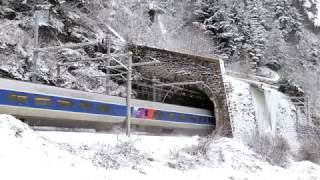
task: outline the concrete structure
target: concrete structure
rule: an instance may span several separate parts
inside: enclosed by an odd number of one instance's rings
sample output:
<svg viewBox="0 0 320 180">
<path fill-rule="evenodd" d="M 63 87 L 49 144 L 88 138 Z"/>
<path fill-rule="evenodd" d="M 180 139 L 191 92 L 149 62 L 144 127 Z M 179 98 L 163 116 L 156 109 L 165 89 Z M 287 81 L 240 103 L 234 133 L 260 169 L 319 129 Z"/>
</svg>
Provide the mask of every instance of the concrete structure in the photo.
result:
<svg viewBox="0 0 320 180">
<path fill-rule="evenodd" d="M 232 134 L 231 130 L 230 119 L 227 102 L 226 92 L 222 75 L 224 71 L 222 61 L 212 58 L 193 55 L 161 49 L 139 45 L 129 45 L 128 49 L 133 52 L 133 55 L 142 59 L 132 59 L 135 61 L 146 61 L 151 59 L 149 58 L 154 58 L 162 62 L 161 63 L 153 66 L 143 66 L 136 69 L 143 75 L 151 79 L 155 76 L 163 78 L 169 82 L 203 81 L 204 82 L 194 86 L 196 88 L 204 92 L 214 104 L 213 108 L 216 119 L 216 129 L 220 134 L 228 136 Z"/>
</svg>

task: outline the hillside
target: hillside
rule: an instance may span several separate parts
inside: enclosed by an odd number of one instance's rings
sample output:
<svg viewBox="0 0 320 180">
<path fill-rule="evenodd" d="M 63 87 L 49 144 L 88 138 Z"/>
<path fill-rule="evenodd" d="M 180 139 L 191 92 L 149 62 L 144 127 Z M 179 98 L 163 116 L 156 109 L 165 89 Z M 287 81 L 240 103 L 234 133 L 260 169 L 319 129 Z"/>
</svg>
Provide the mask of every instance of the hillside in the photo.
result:
<svg viewBox="0 0 320 180">
<path fill-rule="evenodd" d="M 0 115 L 0 169 L 5 171 L 0 174 L 0 179 L 41 179 L 45 177 L 49 179 L 126 179 L 130 177 L 134 179 L 160 179 L 177 177 L 181 179 L 207 179 L 211 178 L 226 179 L 300 179 L 315 180 L 320 179 L 319 173 L 320 169 L 320 110 L 320 78 L 319 58 L 320 52 L 320 0 L 269 0 L 265 1 L 251 0 L 238 1 L 234 0 L 90 0 L 0 0 L 0 78 L 28 81 L 35 75 L 38 83 L 96 93 L 105 94 L 107 69 L 105 60 L 91 61 L 83 61 L 87 58 L 105 57 L 108 51 L 106 38 L 110 36 L 111 42 L 110 52 L 115 56 L 126 54 L 134 43 L 160 52 L 173 52 L 182 55 L 172 60 L 170 53 L 162 59 L 166 64 L 161 68 L 134 68 L 132 99 L 157 99 L 153 94 L 159 95 L 158 102 L 205 108 L 211 112 L 217 123 L 209 126 L 217 125 L 216 130 L 220 130 L 217 124 L 227 119 L 222 126 L 230 124 L 233 137 L 221 137 L 215 130 L 207 137 L 172 135 L 158 135 L 139 132 L 133 132 L 133 138 L 125 137 L 123 128 L 116 126 L 108 128 L 109 132 L 97 132 L 93 130 L 85 130 L 91 132 L 59 132 L 59 128 L 47 127 L 32 127 L 9 115 Z M 36 11 L 40 13 L 39 30 L 39 46 L 44 47 L 68 45 L 86 42 L 97 42 L 85 46 L 40 52 L 37 64 L 37 72 L 33 73 L 34 27 L 34 15 Z M 126 97 L 126 80 L 112 76 L 110 95 Z M 184 85 L 173 88 L 174 85 L 158 88 L 164 92 L 155 93 L 154 83 L 186 82 L 184 78 L 199 75 L 199 83 Z M 181 61 L 182 57 L 190 57 L 224 60 L 206 64 L 190 60 Z M 205 85 L 203 79 L 215 78 L 214 65 L 219 66 L 219 82 L 208 81 Z M 297 107 L 292 97 L 304 99 L 299 101 L 304 107 Z M 217 94 L 223 96 L 222 100 L 213 95 L 213 90 L 217 90 Z M 143 70 L 150 72 L 150 77 L 143 77 Z M 150 87 L 139 89 L 138 82 Z M 172 129 L 166 127 L 160 130 L 169 133 Z M 175 68 L 171 68 L 175 59 L 179 60 Z M 144 57 L 134 56 L 134 63 Z M 160 72 L 159 77 L 155 77 L 155 69 Z M 141 90 L 141 97 L 137 97 L 137 90 Z M 19 102 L 15 102 L 16 108 L 21 108 Z M 190 67 L 190 71 L 186 72 L 184 66 Z M 89 113 L 84 111 L 74 111 L 74 113 Z M 142 104 L 133 108 L 145 108 Z M 223 106 L 227 111 L 222 111 L 219 105 Z M 185 115 L 177 116 L 183 120 Z M 167 79 L 161 76 L 173 76 Z M 72 131 L 79 131 L 79 129 L 68 129 Z M 118 58 L 124 63 L 125 58 Z M 34 169 L 40 170 L 35 175 Z M 153 55 L 160 59 L 158 53 Z M 160 111 L 165 110 L 151 107 Z"/>
<path fill-rule="evenodd" d="M 319 85 L 314 84 L 317 80 L 319 48 L 319 32 L 317 14 L 317 1 L 306 2 L 297 0 L 284 1 L 280 0 L 260 1 L 210 1 L 206 0 L 196 1 L 167 0 L 163 1 L 117 1 L 113 0 L 103 1 L 88 1 L 84 0 L 66 1 L 57 0 L 25 1 L 1 0 L 0 13 L 1 29 L 0 40 L 1 74 L 8 77 L 26 80 L 30 79 L 30 71 L 33 42 L 32 17 L 35 8 L 48 10 L 42 16 L 50 19 L 43 18 L 40 24 L 40 43 L 41 47 L 71 43 L 77 43 L 104 38 L 109 31 L 108 27 L 112 27 L 129 42 L 149 45 L 157 47 L 222 58 L 225 62 L 228 68 L 235 71 L 257 73 L 261 75 L 268 76 L 264 68 L 267 67 L 281 74 L 281 79 L 293 81 L 302 87 L 310 97 L 318 97 L 316 89 Z M 106 53 L 106 49 L 99 46 L 87 46 L 76 50 L 65 49 L 51 53 L 42 53 L 39 62 L 40 67 L 39 78 L 43 83 L 97 92 L 103 92 L 103 80 L 92 76 L 103 76 L 104 70 L 99 67 L 99 63 L 79 64 L 74 64 L 68 67 L 63 75 L 64 82 L 56 82 L 56 61 L 70 61 L 82 57 L 97 57 Z M 113 45 L 112 52 L 120 50 L 122 46 L 117 37 L 113 37 Z M 312 79 L 312 83 L 305 80 Z M 114 90 L 118 87 L 114 83 Z"/>
</svg>

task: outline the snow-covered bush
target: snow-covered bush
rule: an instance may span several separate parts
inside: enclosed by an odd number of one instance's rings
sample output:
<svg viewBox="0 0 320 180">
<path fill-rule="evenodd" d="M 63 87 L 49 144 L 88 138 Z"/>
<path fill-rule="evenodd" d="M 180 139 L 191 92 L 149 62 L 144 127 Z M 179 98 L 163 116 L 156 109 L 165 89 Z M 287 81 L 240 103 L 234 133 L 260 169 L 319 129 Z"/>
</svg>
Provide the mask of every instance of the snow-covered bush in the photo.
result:
<svg viewBox="0 0 320 180">
<path fill-rule="evenodd" d="M 63 147 L 68 150 L 68 151 L 92 162 L 95 166 L 100 167 L 107 169 L 117 169 L 121 168 L 126 167 L 134 169 L 139 169 L 139 166 L 146 165 L 150 161 L 152 161 L 148 154 L 142 152 L 135 147 L 136 140 L 132 139 L 124 139 L 118 138 L 117 143 L 113 146 L 114 145 L 99 144 L 101 143 L 90 145 L 71 146 L 66 144 L 59 144 Z"/>
<path fill-rule="evenodd" d="M 133 169 L 136 169 L 139 165 L 147 163 L 147 161 L 148 155 L 141 152 L 134 146 L 134 141 L 130 140 L 124 140 L 126 141 L 119 140 L 115 147 L 105 146 L 101 146 L 99 150 L 99 147 L 94 154 L 93 163 L 96 165 L 103 167 L 107 169 L 117 169 L 124 166 L 129 167 Z"/>
<path fill-rule="evenodd" d="M 288 162 L 290 154 L 290 147 L 287 140 L 284 138 L 280 136 L 275 136 L 275 137 L 264 135 L 260 135 L 256 133 L 251 136 L 247 138 L 247 140 L 248 146 L 252 148 L 254 152 L 258 154 L 264 159 L 273 165 L 276 165 L 284 167 L 288 164 Z"/>
<path fill-rule="evenodd" d="M 193 156 L 188 153 L 183 149 L 179 149 L 175 150 L 171 150 L 170 153 L 170 157 L 171 161 L 168 161 L 167 164 L 170 168 L 181 170 L 183 170 L 183 171 L 195 168 L 196 165 L 200 163 L 200 159 L 197 159 L 196 156 Z"/>
<path fill-rule="evenodd" d="M 320 164 L 320 135 L 315 136 L 305 135 L 301 137 L 301 146 L 299 152 L 299 154 L 301 158 L 301 160 L 305 160 Z"/>
<path fill-rule="evenodd" d="M 210 152 L 210 148 L 213 143 L 213 141 L 217 139 L 219 136 L 215 133 L 212 134 L 204 137 L 200 137 L 197 144 L 189 147 L 181 148 L 183 149 L 174 150 L 170 151 L 170 155 L 172 160 L 171 162 L 168 162 L 168 166 L 172 168 L 183 170 L 186 170 L 194 168 L 197 165 L 203 164 L 205 160 L 211 159 L 209 157 Z M 216 155 L 219 156 L 219 154 Z"/>
<path fill-rule="evenodd" d="M 188 153 L 192 154 L 193 155 L 199 155 L 206 156 L 210 145 L 212 141 L 212 139 L 215 137 L 207 136 L 209 137 L 204 137 L 199 139 L 199 143 L 195 146 L 193 146 L 189 149 L 186 149 Z"/>
</svg>

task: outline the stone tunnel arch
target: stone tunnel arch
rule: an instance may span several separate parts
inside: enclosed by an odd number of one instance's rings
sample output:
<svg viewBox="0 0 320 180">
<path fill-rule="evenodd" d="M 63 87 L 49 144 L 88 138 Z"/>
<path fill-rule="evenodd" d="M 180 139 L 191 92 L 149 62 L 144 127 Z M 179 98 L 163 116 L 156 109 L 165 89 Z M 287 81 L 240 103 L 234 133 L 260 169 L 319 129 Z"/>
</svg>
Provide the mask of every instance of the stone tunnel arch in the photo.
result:
<svg viewBox="0 0 320 180">
<path fill-rule="evenodd" d="M 189 54 L 151 47 L 139 45 L 129 45 L 128 49 L 134 53 L 134 61 L 145 61 L 154 58 L 162 62 L 160 64 L 149 66 L 138 67 L 138 71 L 145 76 L 151 78 L 153 75 L 164 78 L 172 82 L 199 81 L 203 82 L 196 85 L 198 89 L 203 91 L 210 99 L 214 105 L 213 110 L 216 121 L 216 131 L 221 134 L 230 136 L 232 134 L 231 130 L 229 113 L 227 103 L 226 93 L 223 80 L 223 65 L 222 61 L 214 58 L 192 55 Z"/>
</svg>

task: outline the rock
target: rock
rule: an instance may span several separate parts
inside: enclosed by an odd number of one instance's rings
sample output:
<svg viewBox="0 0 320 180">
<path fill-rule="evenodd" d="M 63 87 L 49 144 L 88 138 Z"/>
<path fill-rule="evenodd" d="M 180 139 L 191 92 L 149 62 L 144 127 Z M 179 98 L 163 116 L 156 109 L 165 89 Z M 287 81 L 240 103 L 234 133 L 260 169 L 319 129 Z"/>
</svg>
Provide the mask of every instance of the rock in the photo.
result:
<svg viewBox="0 0 320 180">
<path fill-rule="evenodd" d="M 59 5 L 59 3 L 60 5 L 59 0 L 48 0 L 49 2 L 50 3 L 54 5 Z"/>
<path fill-rule="evenodd" d="M 17 15 L 15 11 L 13 9 L 9 8 L 4 8 L 2 14 L 3 12 L 3 17 L 9 20 L 14 20 L 15 19 Z"/>
<path fill-rule="evenodd" d="M 11 1 L 11 6 L 13 7 L 15 11 L 19 12 L 23 12 L 32 10 L 32 8 L 29 4 L 20 2 L 18 1 L 13 1 L 12 3 Z"/>
<path fill-rule="evenodd" d="M 286 95 L 300 97 L 304 96 L 305 93 L 304 92 L 300 87 L 292 82 L 293 81 L 288 80 L 284 80 L 281 82 L 279 82 L 280 85 L 278 90 L 283 93 L 288 94 Z"/>
<path fill-rule="evenodd" d="M 273 60 L 273 61 L 266 63 L 265 66 L 266 66 L 272 70 L 277 71 L 281 69 L 281 65 L 276 61 Z"/>
</svg>

